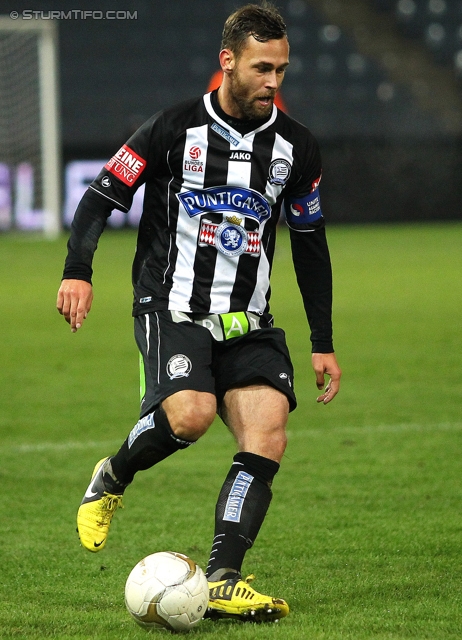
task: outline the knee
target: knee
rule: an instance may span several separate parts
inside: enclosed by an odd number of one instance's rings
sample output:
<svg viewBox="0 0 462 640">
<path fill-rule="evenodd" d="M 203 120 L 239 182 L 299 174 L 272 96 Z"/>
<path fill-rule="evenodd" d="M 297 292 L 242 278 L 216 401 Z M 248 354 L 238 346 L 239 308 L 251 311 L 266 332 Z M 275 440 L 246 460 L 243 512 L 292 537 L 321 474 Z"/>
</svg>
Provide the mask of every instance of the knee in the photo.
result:
<svg viewBox="0 0 462 640">
<path fill-rule="evenodd" d="M 214 420 L 216 412 L 216 399 L 212 394 L 196 392 L 183 392 L 187 394 L 180 398 L 175 398 L 172 396 L 163 402 L 163 407 L 166 412 L 173 433 L 178 437 L 187 440 L 194 441 L 200 438 L 208 429 Z"/>
<path fill-rule="evenodd" d="M 273 429 L 257 435 L 252 434 L 242 439 L 239 443 L 241 451 L 248 451 L 270 459 L 280 464 L 287 445 L 287 438 L 285 430 L 281 429 Z"/>
<path fill-rule="evenodd" d="M 267 453 L 267 457 L 280 463 L 283 457 L 287 444 L 287 436 L 285 430 L 277 430 L 270 435 L 266 443 Z"/>
<path fill-rule="evenodd" d="M 200 438 L 208 429 L 212 423 L 215 416 L 215 411 L 209 406 L 189 406 L 175 421 L 171 426 L 172 430 L 178 437 L 194 441 Z"/>
</svg>

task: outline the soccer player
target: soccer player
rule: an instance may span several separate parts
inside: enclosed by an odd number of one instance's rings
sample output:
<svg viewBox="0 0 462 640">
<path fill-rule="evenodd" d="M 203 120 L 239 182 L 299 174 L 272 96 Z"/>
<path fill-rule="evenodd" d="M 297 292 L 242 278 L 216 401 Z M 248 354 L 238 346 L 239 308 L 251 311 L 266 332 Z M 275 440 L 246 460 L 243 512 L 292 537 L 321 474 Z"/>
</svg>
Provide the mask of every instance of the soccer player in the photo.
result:
<svg viewBox="0 0 462 640">
<path fill-rule="evenodd" d="M 333 350 L 331 314 L 332 294 L 331 267 L 319 197 L 321 162 L 317 143 L 309 131 L 273 105 L 290 59 L 285 23 L 276 9 L 267 2 L 241 7 L 226 20 L 219 59 L 224 76 L 219 89 L 160 112 L 150 118 L 108 162 L 84 194 L 74 217 L 57 305 L 74 332 L 81 328 L 92 304 L 92 261 L 98 240 L 113 207 L 128 212 L 136 189 L 145 183 L 145 197 L 133 267 L 135 337 L 144 365 L 141 369 L 144 388 L 139 419 L 117 453 L 98 462 L 77 514 L 80 543 L 88 550 L 98 552 L 105 546 L 111 519 L 136 473 L 193 444 L 208 430 L 217 412 L 234 436 L 238 448 L 218 497 L 215 514 L 215 533 L 206 574 L 210 585 L 209 618 L 273 621 L 288 615 L 289 608 L 285 600 L 257 593 L 240 574 L 245 552 L 253 545 L 272 499 L 271 486 L 286 448 L 286 425 L 289 412 L 296 408 L 292 366 L 282 329 L 274 327 L 269 309 L 270 277 L 277 225 L 283 205 L 290 232 L 294 266 L 311 331 L 312 357 L 320 403 L 328 404 L 338 392 L 341 373 Z"/>
</svg>

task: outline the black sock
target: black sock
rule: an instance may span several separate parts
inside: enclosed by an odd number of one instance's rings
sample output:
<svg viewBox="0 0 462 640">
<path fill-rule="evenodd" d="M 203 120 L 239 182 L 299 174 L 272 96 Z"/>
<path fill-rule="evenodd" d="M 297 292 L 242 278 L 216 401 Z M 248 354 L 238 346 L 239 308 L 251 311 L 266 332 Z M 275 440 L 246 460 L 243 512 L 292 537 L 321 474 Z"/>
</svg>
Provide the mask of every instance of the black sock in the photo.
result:
<svg viewBox="0 0 462 640">
<path fill-rule="evenodd" d="M 159 406 L 155 411 L 139 420 L 116 455 L 111 458 L 112 469 L 118 482 L 126 485 L 130 483 L 137 471 L 148 469 L 177 451 L 188 447 L 194 442 L 183 440 L 175 436 L 171 428 L 165 411 Z"/>
<path fill-rule="evenodd" d="M 252 453 L 242 452 L 234 455 L 234 462 L 225 480 L 216 505 L 215 518 L 215 534 L 209 562 L 206 572 L 208 578 L 212 577 L 216 580 L 227 578 L 227 574 L 240 573 L 242 564 L 246 551 L 253 545 L 268 510 L 272 497 L 271 486 L 273 479 L 279 468 L 279 464 L 274 461 Z"/>
</svg>

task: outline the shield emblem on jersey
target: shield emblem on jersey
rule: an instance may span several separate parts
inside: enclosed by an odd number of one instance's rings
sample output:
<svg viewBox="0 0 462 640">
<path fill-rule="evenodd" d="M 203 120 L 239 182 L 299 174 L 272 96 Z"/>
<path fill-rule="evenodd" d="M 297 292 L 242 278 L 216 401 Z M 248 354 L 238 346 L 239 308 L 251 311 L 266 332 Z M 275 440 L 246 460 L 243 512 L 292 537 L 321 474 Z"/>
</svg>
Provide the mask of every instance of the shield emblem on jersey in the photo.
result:
<svg viewBox="0 0 462 640">
<path fill-rule="evenodd" d="M 286 160 L 282 158 L 273 160 L 269 168 L 269 177 L 268 177 L 270 184 L 277 185 L 285 185 L 289 179 L 291 171 L 291 164 Z"/>
<path fill-rule="evenodd" d="M 217 227 L 215 238 L 215 244 L 218 251 L 227 256 L 234 257 L 240 256 L 246 249 L 248 245 L 248 236 L 246 230 L 241 226 L 225 221 Z"/>
</svg>

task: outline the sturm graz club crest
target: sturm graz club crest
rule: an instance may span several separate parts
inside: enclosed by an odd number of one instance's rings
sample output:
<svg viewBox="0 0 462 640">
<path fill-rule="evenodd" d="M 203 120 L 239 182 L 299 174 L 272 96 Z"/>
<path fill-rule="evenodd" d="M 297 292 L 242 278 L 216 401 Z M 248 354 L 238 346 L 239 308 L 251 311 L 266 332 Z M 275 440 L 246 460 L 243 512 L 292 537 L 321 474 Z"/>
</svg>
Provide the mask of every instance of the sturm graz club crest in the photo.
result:
<svg viewBox="0 0 462 640">
<path fill-rule="evenodd" d="M 215 237 L 215 243 L 217 250 L 227 256 L 236 257 L 244 253 L 248 245 L 248 235 L 246 230 L 241 225 L 242 220 L 235 216 L 227 217 L 225 221 L 218 226 Z"/>
<path fill-rule="evenodd" d="M 290 177 L 291 169 L 291 164 L 286 160 L 282 158 L 277 159 L 273 160 L 269 168 L 269 175 L 268 177 L 270 184 L 277 185 L 285 185 Z"/>
<path fill-rule="evenodd" d="M 171 380 L 176 379 L 182 377 L 188 377 L 190 372 L 191 372 L 192 366 L 191 360 L 184 354 L 177 354 L 170 358 L 167 364 L 166 371 L 167 369 L 167 374 Z"/>
</svg>

